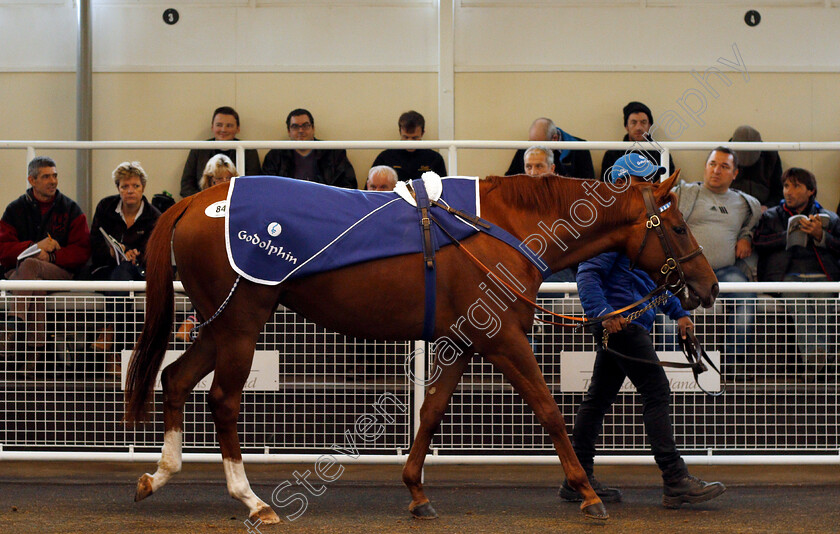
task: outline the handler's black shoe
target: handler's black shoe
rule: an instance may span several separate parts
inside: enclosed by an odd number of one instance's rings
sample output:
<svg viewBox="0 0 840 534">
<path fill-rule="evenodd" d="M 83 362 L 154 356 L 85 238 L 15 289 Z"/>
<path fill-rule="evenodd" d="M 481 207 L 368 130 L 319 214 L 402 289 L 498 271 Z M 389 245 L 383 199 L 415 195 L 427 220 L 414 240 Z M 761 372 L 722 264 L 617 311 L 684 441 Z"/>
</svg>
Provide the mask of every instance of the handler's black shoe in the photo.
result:
<svg viewBox="0 0 840 534">
<path fill-rule="evenodd" d="M 622 498 L 622 493 L 620 489 L 616 488 L 612 488 L 602 485 L 600 481 L 593 475 L 588 478 L 591 486 L 596 493 L 603 502 L 620 502 Z M 564 500 L 574 502 L 578 502 L 584 500 L 581 494 L 570 487 L 567 480 L 564 480 L 559 491 L 559 496 Z"/>
<path fill-rule="evenodd" d="M 688 474 L 675 484 L 664 484 L 663 505 L 666 508 L 675 509 L 679 508 L 684 503 L 694 504 L 705 502 L 721 495 L 727 488 L 720 482 L 706 482 Z"/>
</svg>

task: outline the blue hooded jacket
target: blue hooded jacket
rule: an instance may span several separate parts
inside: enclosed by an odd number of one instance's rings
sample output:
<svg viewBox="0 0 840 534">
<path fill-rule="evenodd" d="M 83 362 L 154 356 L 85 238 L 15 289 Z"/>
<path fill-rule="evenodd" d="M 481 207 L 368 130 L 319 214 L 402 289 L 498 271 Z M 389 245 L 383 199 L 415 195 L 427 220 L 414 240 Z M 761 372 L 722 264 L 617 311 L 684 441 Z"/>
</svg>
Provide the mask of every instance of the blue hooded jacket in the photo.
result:
<svg viewBox="0 0 840 534">
<path fill-rule="evenodd" d="M 579 297 L 587 317 L 592 318 L 606 314 L 635 302 L 656 288 L 655 284 L 645 271 L 636 269 L 630 270 L 630 262 L 626 255 L 616 252 L 608 252 L 579 264 L 576 280 L 578 285 Z M 658 308 L 675 320 L 690 314 L 681 307 L 679 300 L 669 293 L 670 298 Z M 651 309 L 646 311 L 633 322 L 650 331 L 655 318 L 655 311 Z"/>
</svg>

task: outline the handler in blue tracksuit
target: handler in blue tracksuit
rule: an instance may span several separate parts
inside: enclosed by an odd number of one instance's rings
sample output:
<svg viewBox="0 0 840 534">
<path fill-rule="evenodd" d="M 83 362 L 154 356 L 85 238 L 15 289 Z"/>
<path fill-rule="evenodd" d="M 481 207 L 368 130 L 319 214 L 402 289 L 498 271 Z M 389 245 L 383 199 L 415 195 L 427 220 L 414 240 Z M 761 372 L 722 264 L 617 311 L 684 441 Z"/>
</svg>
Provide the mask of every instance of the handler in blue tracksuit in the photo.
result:
<svg viewBox="0 0 840 534">
<path fill-rule="evenodd" d="M 573 447 L 597 494 L 606 502 L 621 501 L 621 490 L 604 486 L 593 476 L 595 447 L 606 414 L 616 399 L 625 378 L 629 378 L 641 395 L 644 425 L 655 460 L 661 471 L 664 483 L 663 506 L 676 509 L 683 503 L 700 503 L 716 497 L 725 491 L 725 486 L 719 482 L 707 483 L 690 475 L 675 443 L 670 417 L 670 387 L 664 369 L 655 363 L 659 361 L 653 346 L 650 331 L 656 312 L 651 308 L 630 322 L 621 314 L 608 319 L 591 330 L 599 347 L 596 357 L 591 382 L 577 413 L 573 433 Z M 602 316 L 637 301 L 655 289 L 656 285 L 644 271 L 631 269 L 629 260 L 623 253 L 611 252 L 602 254 L 579 265 L 576 279 L 581 303 L 587 317 Z M 666 168 L 652 165 L 644 156 L 632 153 L 619 158 L 609 177 L 613 183 L 630 178 L 632 183 L 637 183 L 664 173 Z M 659 308 L 677 322 L 681 336 L 694 327 L 688 313 L 681 307 L 678 299 L 672 295 Z M 618 357 L 601 346 L 604 329 L 609 333 L 608 347 L 620 353 L 652 362 L 644 363 Z M 564 500 L 579 501 L 582 497 L 564 481 L 559 493 Z"/>
</svg>

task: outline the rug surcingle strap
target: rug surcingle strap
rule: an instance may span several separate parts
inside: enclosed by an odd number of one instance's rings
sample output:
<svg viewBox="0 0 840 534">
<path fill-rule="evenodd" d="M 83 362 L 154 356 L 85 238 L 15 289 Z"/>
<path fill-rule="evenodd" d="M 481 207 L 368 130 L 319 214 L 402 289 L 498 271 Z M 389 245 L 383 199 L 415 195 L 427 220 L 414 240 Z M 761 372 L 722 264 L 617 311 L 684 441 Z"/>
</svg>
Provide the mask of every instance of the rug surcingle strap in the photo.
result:
<svg viewBox="0 0 840 534">
<path fill-rule="evenodd" d="M 411 188 L 413 189 L 421 226 L 425 272 L 425 290 L 423 340 L 432 340 L 435 326 L 436 294 L 435 249 L 435 242 L 434 235 L 431 231 L 431 222 L 430 215 L 431 203 L 422 179 L 411 181 Z"/>
</svg>

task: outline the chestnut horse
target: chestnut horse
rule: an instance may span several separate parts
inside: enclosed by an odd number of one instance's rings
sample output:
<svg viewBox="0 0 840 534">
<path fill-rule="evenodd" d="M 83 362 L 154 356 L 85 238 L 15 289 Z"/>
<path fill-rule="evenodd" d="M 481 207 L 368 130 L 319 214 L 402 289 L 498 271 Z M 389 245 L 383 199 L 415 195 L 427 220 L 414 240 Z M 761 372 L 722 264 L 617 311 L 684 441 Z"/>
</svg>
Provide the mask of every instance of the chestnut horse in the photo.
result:
<svg viewBox="0 0 840 534">
<path fill-rule="evenodd" d="M 251 490 L 243 466 L 237 430 L 241 396 L 261 329 L 280 303 L 326 328 L 354 337 L 387 340 L 413 340 L 422 338 L 424 310 L 424 263 L 419 253 L 370 261 L 269 286 L 242 279 L 218 317 L 203 328 L 183 356 L 162 371 L 165 436 L 157 472 L 140 477 L 135 499 L 139 501 L 161 488 L 181 467 L 183 407 L 192 389 L 205 376 L 215 370 L 208 398 L 219 440 L 229 494 L 249 507 L 250 519 L 272 524 L 280 521 L 276 513 Z M 677 292 L 684 308 L 711 307 L 719 289 L 715 275 L 684 222 L 671 189 L 679 172 L 662 183 L 636 185 L 619 191 L 611 184 L 552 176 L 489 177 L 479 182 L 481 216 L 521 240 L 540 233 L 548 246 L 536 253 L 555 272 L 606 251 L 622 251 L 658 283 L 669 277 L 667 264 L 685 279 L 685 288 Z M 526 336 L 534 322 L 534 309 L 519 297 L 499 315 L 501 323 L 492 335 L 462 319 L 470 306 L 483 296 L 487 276 L 457 246 L 447 246 L 437 252 L 435 339 L 448 335 L 460 344 L 461 355 L 446 365 L 437 364 L 436 377 L 428 386 L 421 410 L 421 421 L 402 474 L 411 495 L 410 512 L 421 519 L 437 517 L 421 484 L 422 469 L 429 447 L 454 391 L 474 352 L 489 361 L 502 373 L 533 411 L 549 434 L 570 484 L 585 497 L 580 508 L 587 517 L 607 519 L 606 509 L 589 484 L 570 444 L 563 417 L 547 386 Z M 179 202 L 162 215 L 147 245 L 147 297 L 145 325 L 129 364 L 126 388 L 126 422 L 146 420 L 155 382 L 173 328 L 173 256 L 186 293 L 202 318 L 212 317 L 230 294 L 237 276 L 226 255 L 224 218 L 207 218 L 205 208 L 227 198 L 229 184 L 222 184 Z M 461 245 L 486 264 L 503 266 L 533 302 L 543 279 L 536 268 L 520 251 L 482 232 L 465 239 Z M 664 232 L 663 238 L 648 233 L 653 219 Z M 448 329 L 458 323 L 462 336 L 454 336 Z M 646 208 L 643 189 L 653 191 Z"/>
</svg>

